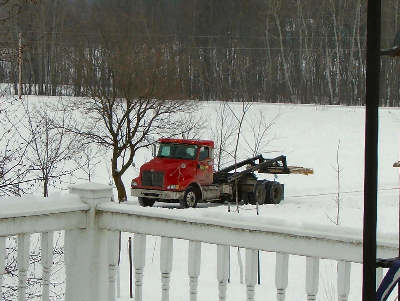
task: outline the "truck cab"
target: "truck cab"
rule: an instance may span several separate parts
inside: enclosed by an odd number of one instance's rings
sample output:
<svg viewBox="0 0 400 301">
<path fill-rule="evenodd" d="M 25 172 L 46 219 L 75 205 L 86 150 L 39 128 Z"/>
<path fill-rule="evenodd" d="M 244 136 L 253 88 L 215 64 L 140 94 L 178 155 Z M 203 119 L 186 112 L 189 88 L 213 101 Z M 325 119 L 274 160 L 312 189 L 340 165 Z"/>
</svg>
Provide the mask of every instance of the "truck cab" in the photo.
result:
<svg viewBox="0 0 400 301">
<path fill-rule="evenodd" d="M 157 154 L 153 159 L 141 166 L 139 176 L 133 179 L 131 185 L 131 196 L 137 196 L 141 206 L 152 206 L 155 201 L 171 202 L 175 202 L 179 201 L 183 207 L 194 207 L 202 197 L 202 187 L 213 184 L 213 166 L 214 160 L 213 156 L 214 142 L 209 140 L 169 139 L 165 138 L 159 140 L 159 145 Z"/>
</svg>

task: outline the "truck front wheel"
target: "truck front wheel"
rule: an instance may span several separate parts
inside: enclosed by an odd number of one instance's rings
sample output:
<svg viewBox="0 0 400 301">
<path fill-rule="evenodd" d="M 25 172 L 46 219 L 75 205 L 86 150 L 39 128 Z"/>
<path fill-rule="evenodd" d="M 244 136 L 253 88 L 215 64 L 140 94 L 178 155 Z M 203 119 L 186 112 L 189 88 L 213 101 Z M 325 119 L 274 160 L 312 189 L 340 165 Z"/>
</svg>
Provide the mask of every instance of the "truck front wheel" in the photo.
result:
<svg viewBox="0 0 400 301">
<path fill-rule="evenodd" d="M 180 200 L 180 204 L 181 208 L 195 208 L 199 199 L 199 196 L 195 188 L 191 186 L 192 187 L 187 188 L 187 189 L 182 200 Z"/>
<path fill-rule="evenodd" d="M 155 201 L 155 199 L 140 197 L 138 197 L 138 201 L 141 206 L 144 207 L 150 207 L 154 205 Z"/>
</svg>

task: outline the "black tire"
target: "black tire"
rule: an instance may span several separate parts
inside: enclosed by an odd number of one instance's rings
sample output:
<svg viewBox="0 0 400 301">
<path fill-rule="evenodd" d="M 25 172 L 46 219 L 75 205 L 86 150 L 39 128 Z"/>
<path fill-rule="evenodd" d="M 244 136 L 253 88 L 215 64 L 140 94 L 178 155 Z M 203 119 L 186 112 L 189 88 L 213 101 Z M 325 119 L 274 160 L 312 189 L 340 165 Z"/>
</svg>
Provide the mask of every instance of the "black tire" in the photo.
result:
<svg viewBox="0 0 400 301">
<path fill-rule="evenodd" d="M 267 189 L 265 181 L 257 181 L 256 185 L 255 185 L 253 193 L 253 197 L 252 204 L 256 204 L 258 202 L 259 205 L 261 205 L 265 203 L 267 195 Z"/>
<path fill-rule="evenodd" d="M 267 198 L 266 199 L 267 203 L 274 204 L 279 204 L 283 198 L 283 189 L 282 184 L 281 184 L 278 182 L 269 182 L 267 185 L 267 195 L 266 193 Z"/>
<path fill-rule="evenodd" d="M 138 197 L 138 201 L 140 205 L 140 206 L 145 207 L 152 207 L 154 204 L 156 200 L 151 198 Z"/>
<path fill-rule="evenodd" d="M 181 208 L 195 208 L 200 198 L 198 191 L 192 186 L 191 186 L 186 189 L 184 196 L 182 200 L 180 200 L 180 204 Z"/>
</svg>

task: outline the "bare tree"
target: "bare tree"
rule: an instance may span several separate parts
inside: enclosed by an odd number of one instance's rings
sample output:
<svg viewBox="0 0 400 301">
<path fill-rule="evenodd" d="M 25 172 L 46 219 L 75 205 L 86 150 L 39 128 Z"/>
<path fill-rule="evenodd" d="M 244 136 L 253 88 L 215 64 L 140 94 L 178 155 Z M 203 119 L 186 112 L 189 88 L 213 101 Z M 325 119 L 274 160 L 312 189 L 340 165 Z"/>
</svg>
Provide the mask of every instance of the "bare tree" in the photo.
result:
<svg viewBox="0 0 400 301">
<path fill-rule="evenodd" d="M 276 27 L 279 35 L 279 40 L 281 53 L 280 60 L 282 60 L 283 69 L 286 83 L 289 91 L 289 95 L 293 97 L 294 93 L 293 88 L 290 76 L 289 61 L 286 54 L 285 55 L 283 40 L 283 32 L 279 15 L 281 1 L 275 1 L 272 9 Z"/>
<path fill-rule="evenodd" d="M 14 138 L 12 134 L 8 136 L 9 132 L 5 132 L 0 138 L 2 142 L 2 147 L 0 157 L 0 195 L 20 195 L 24 190 L 24 179 L 26 175 L 27 171 L 26 167 L 22 162 L 22 156 L 19 155 L 24 153 L 26 149 L 24 146 L 20 147 L 13 142 L 15 142 Z"/>
<path fill-rule="evenodd" d="M 214 136 L 215 147 L 216 151 L 215 156 L 216 160 L 215 164 L 216 166 L 216 170 L 220 170 L 221 168 L 226 162 L 228 155 L 232 157 L 232 153 L 228 147 L 233 142 L 232 140 L 235 133 L 234 119 L 228 107 L 230 105 L 226 102 L 223 102 L 218 105 L 216 120 L 215 121 L 215 125 L 211 127 L 213 138 Z"/>
<path fill-rule="evenodd" d="M 27 144 L 22 142 L 11 123 L 8 122 L 7 117 L 8 112 L 14 111 L 14 100 L 3 95 L 0 99 L 0 139 L 1 143 L 0 148 L 0 196 L 9 195 L 19 195 L 24 192 L 26 192 L 29 186 L 32 181 L 26 178 L 30 167 L 25 164 L 23 159 L 27 149 Z"/>
<path fill-rule="evenodd" d="M 234 150 L 233 157 L 236 165 L 237 162 L 238 156 L 238 151 L 240 139 L 241 137 L 242 127 L 245 120 L 246 115 L 249 111 L 252 104 L 249 102 L 242 101 L 241 106 L 241 110 L 239 114 L 237 113 L 230 107 L 230 109 L 237 123 L 236 132 L 236 137 Z"/>
<path fill-rule="evenodd" d="M 204 118 L 197 112 L 185 112 L 178 114 L 177 119 L 181 125 L 181 127 L 178 132 L 178 136 L 183 139 L 200 139 L 203 137 L 203 133 L 206 125 Z M 177 134 L 171 131 L 171 136 L 175 135 Z"/>
<path fill-rule="evenodd" d="M 82 61 L 83 67 L 83 78 L 84 92 L 87 97 L 77 100 L 69 100 L 73 104 L 73 108 L 81 113 L 83 128 L 69 128 L 69 130 L 81 136 L 89 143 L 94 143 L 111 151 L 111 174 L 117 190 L 119 201 L 125 201 L 127 197 L 125 186 L 122 180 L 122 176 L 132 165 L 136 152 L 141 148 L 148 147 L 152 142 L 147 137 L 178 136 L 187 130 L 183 125 L 193 121 L 177 118 L 177 113 L 189 113 L 195 111 L 196 105 L 193 101 L 182 100 L 182 87 L 178 76 L 172 76 L 178 72 L 175 62 L 175 54 L 174 49 L 162 43 L 149 39 L 133 40 L 124 36 L 116 42 L 112 35 L 113 43 L 105 38 L 101 57 L 96 51 L 92 53 Z M 103 33 L 106 37 L 108 28 Z"/>
<path fill-rule="evenodd" d="M 266 151 L 266 147 L 273 139 L 273 137 L 269 137 L 272 128 L 279 117 L 279 113 L 274 116 L 271 120 L 266 120 L 264 112 L 258 110 L 258 118 L 256 119 L 253 114 L 253 118 L 251 120 L 247 120 L 247 126 L 249 127 L 251 135 L 249 138 L 245 136 L 243 138 L 248 148 L 251 152 L 254 157 Z"/>
<path fill-rule="evenodd" d="M 172 129 L 176 134 L 180 132 L 181 124 L 172 118 L 176 111 L 189 110 L 193 108 L 191 103 L 178 101 L 170 101 L 150 99 L 124 100 L 116 99 L 88 98 L 75 105 L 86 112 L 86 117 L 83 121 L 83 129 L 71 128 L 68 130 L 76 133 L 88 141 L 92 142 L 99 146 L 112 150 L 111 169 L 111 174 L 117 189 L 119 201 L 125 201 L 127 197 L 125 187 L 121 177 L 133 163 L 136 152 L 141 148 L 148 147 L 151 143 L 146 137 L 151 136 L 158 137 L 166 135 L 170 135 Z"/>
<path fill-rule="evenodd" d="M 336 160 L 336 170 L 337 180 L 337 188 L 336 203 L 337 207 L 336 220 L 336 225 L 339 225 L 340 223 L 340 211 L 342 199 L 341 194 L 341 180 L 340 182 L 341 177 L 341 173 L 343 169 L 341 168 L 340 163 L 339 157 L 340 147 L 340 141 L 339 139 L 337 147 Z"/>
<path fill-rule="evenodd" d="M 1 0 L 0 3 L 0 24 L 3 23 L 7 22 L 12 18 L 19 14 L 23 9 L 25 5 L 29 2 L 36 2 L 33 0 L 29 1 L 15 0 Z"/>
<path fill-rule="evenodd" d="M 49 192 L 49 187 L 61 181 L 63 177 L 72 173 L 71 167 L 67 163 L 72 163 L 74 156 L 80 151 L 81 143 L 70 133 L 66 133 L 67 124 L 71 122 L 72 117 L 67 110 L 60 110 L 55 108 L 52 103 L 34 104 L 29 104 L 29 102 L 22 102 L 20 110 L 24 113 L 22 120 L 20 115 L 8 116 L 8 120 L 13 124 L 15 130 L 18 134 L 20 139 L 26 147 L 26 151 L 23 159 L 29 170 L 31 179 L 42 183 L 43 192 L 43 196 L 47 197 Z"/>
<path fill-rule="evenodd" d="M 26 144 L 19 144 L 14 133 L 8 130 L 0 136 L 2 143 L 0 158 L 0 196 L 7 195 L 19 195 L 26 191 L 28 180 L 25 179 L 28 172 L 28 168 L 23 162 L 23 157 L 26 152 Z"/>
<path fill-rule="evenodd" d="M 238 151 L 242 128 L 246 115 L 249 111 L 252 104 L 248 102 L 242 100 L 241 105 L 241 109 L 240 113 L 236 113 L 231 106 L 228 106 L 228 107 L 236 122 L 236 128 L 235 126 L 236 135 L 235 133 L 236 138 L 234 142 L 234 147 L 233 154 L 234 164 L 236 164 L 238 159 Z M 238 183 L 236 179 L 235 181 L 235 187 L 236 191 L 235 196 L 236 200 L 236 209 L 239 214 L 239 202 Z M 235 167 L 235 172 L 237 171 Z"/>
<path fill-rule="evenodd" d="M 340 211 L 343 199 L 341 195 L 341 174 L 343 170 L 340 165 L 340 140 L 339 140 L 337 145 L 336 156 L 336 164 L 335 169 L 337 186 L 337 190 L 335 199 L 336 207 L 336 215 L 335 219 L 328 217 L 330 221 L 334 223 L 335 225 L 339 225 L 340 223 L 340 215 L 341 211 Z"/>
<path fill-rule="evenodd" d="M 82 148 L 84 149 L 76 156 L 73 159 L 76 164 L 78 170 L 82 171 L 84 174 L 86 179 L 91 182 L 95 174 L 98 165 L 102 162 L 102 158 L 105 155 L 103 149 L 97 148 L 92 145 L 88 145 Z"/>
</svg>

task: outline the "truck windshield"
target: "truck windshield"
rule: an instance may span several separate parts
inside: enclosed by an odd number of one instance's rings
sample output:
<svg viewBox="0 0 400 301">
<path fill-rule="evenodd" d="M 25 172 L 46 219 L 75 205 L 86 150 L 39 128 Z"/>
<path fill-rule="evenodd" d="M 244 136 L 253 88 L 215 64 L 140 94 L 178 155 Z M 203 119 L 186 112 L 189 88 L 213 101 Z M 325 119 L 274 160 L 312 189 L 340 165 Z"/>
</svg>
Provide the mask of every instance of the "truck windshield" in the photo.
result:
<svg viewBox="0 0 400 301">
<path fill-rule="evenodd" d="M 157 157 L 169 158 L 194 160 L 196 157 L 197 146 L 195 145 L 164 143 L 160 144 L 160 145 Z"/>
</svg>

